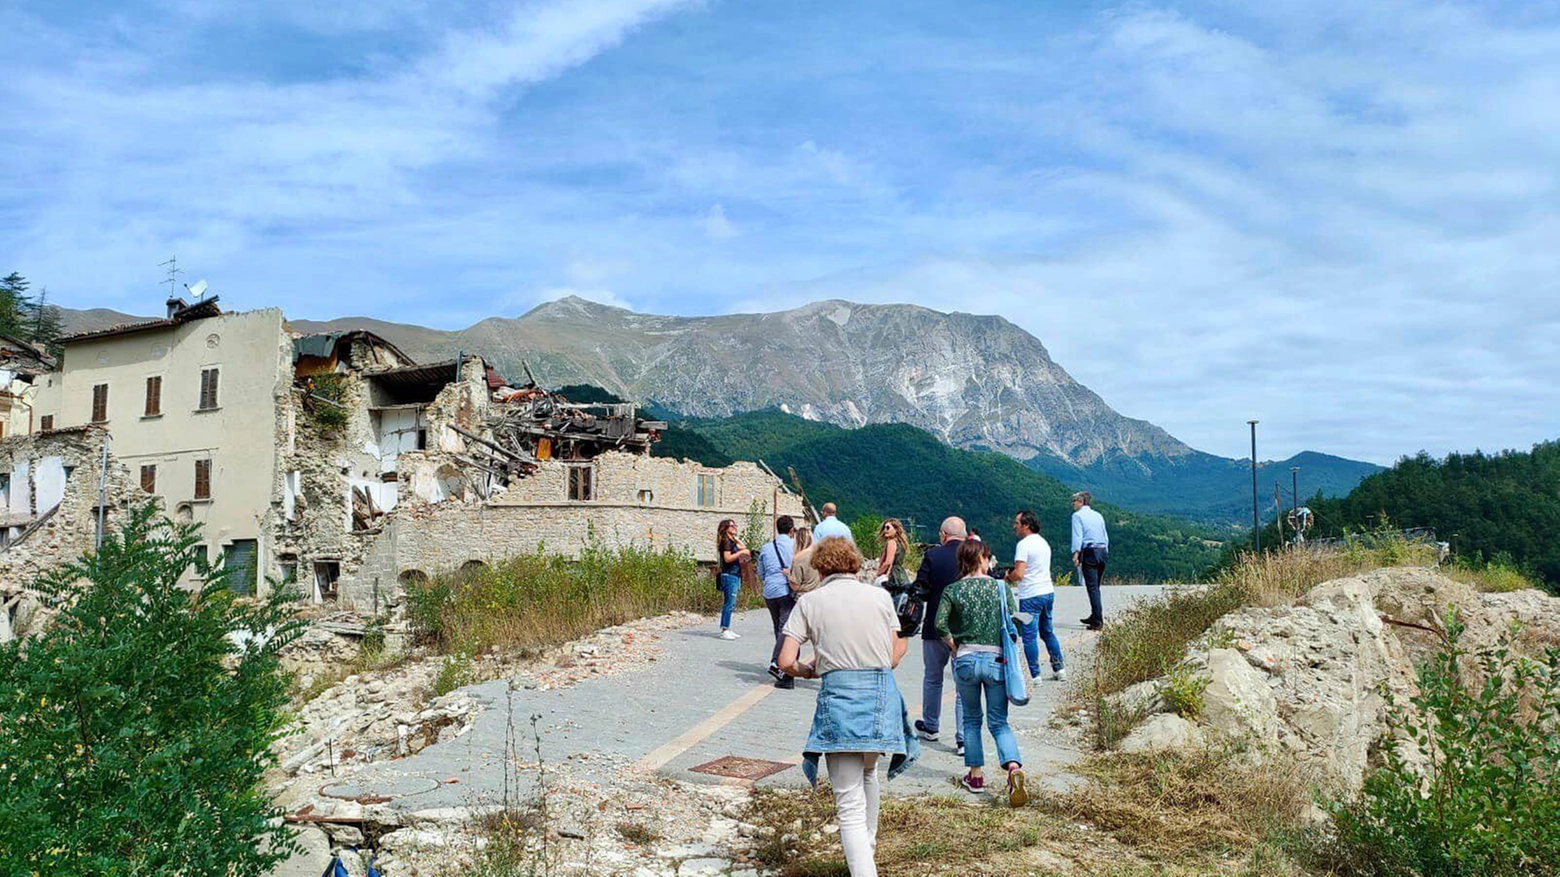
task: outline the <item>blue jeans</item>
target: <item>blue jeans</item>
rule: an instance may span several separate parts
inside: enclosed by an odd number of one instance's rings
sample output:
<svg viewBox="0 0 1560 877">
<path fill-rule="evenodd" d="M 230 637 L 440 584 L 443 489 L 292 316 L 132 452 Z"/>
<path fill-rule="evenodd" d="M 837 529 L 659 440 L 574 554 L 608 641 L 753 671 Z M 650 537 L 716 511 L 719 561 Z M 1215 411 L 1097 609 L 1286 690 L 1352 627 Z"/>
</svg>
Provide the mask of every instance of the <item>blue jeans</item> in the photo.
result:
<svg viewBox="0 0 1560 877">
<path fill-rule="evenodd" d="M 997 653 L 971 653 L 954 659 L 954 675 L 963 709 L 963 719 L 966 767 L 984 767 L 984 755 L 981 735 L 982 713 L 982 697 L 984 693 L 986 723 L 995 742 L 999 763 L 1004 767 L 1010 764 L 1022 764 L 1016 737 L 1007 721 L 1008 705 L 1004 670 Z"/>
<path fill-rule="evenodd" d="M 724 603 L 722 609 L 720 627 L 724 630 L 729 628 L 731 623 L 733 614 L 741 588 L 741 581 L 740 576 L 722 573 L 719 577 L 720 588 L 724 595 Z"/>
<path fill-rule="evenodd" d="M 943 693 L 944 675 L 952 654 L 946 643 L 940 640 L 923 639 L 923 669 L 922 722 L 928 732 L 939 733 Z M 956 741 L 964 740 L 962 699 L 955 698 L 955 717 Z"/>
<path fill-rule="evenodd" d="M 1019 603 L 1020 611 L 1032 615 L 1029 624 L 1020 624 L 1019 628 L 1030 673 L 1032 678 L 1040 676 L 1039 653 L 1039 641 L 1044 640 L 1052 671 L 1063 670 L 1064 663 L 1061 648 L 1053 629 L 1053 615 L 1055 595 L 1054 593 L 1022 599 Z"/>
</svg>

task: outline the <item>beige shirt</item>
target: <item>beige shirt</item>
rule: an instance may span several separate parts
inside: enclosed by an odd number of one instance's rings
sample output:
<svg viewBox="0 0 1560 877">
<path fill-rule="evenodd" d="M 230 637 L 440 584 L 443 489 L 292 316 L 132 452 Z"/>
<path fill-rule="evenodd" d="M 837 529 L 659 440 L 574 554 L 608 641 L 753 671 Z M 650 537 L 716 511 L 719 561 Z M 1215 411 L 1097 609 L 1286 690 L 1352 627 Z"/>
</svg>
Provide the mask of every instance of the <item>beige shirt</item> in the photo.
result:
<svg viewBox="0 0 1560 877">
<path fill-rule="evenodd" d="M 797 552 L 794 557 L 788 578 L 791 583 L 793 590 L 799 594 L 807 593 L 817 588 L 821 582 L 821 575 L 811 566 L 810 559 L 816 543 L 807 548 Z"/>
<path fill-rule="evenodd" d="M 820 675 L 836 669 L 875 669 L 892 667 L 893 643 L 899 624 L 891 599 L 884 589 L 861 581 L 853 575 L 843 574 L 829 577 L 815 590 L 801 595 L 782 632 L 802 644 L 812 643 L 816 656 L 816 670 Z"/>
</svg>

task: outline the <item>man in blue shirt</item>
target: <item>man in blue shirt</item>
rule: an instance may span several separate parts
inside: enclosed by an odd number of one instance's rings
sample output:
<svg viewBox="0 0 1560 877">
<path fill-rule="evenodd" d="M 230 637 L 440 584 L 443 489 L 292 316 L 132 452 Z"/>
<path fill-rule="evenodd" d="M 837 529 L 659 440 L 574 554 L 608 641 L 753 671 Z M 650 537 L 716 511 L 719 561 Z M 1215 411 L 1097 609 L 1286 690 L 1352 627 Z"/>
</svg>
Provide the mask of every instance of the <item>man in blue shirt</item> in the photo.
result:
<svg viewBox="0 0 1560 877">
<path fill-rule="evenodd" d="M 821 509 L 822 520 L 814 527 L 813 532 L 815 541 L 820 542 L 828 538 L 844 538 L 855 544 L 850 528 L 838 519 L 836 504 L 829 502 L 823 505 Z"/>
<path fill-rule="evenodd" d="M 1073 565 L 1079 569 L 1090 600 L 1090 616 L 1080 620 L 1088 630 L 1101 630 L 1104 622 L 1100 588 L 1108 554 L 1109 540 L 1103 516 L 1091 508 L 1092 496 L 1088 491 L 1080 491 L 1072 496 L 1071 546 Z"/>
<path fill-rule="evenodd" d="M 775 688 L 794 689 L 794 679 L 780 670 L 777 662 L 782 642 L 782 631 L 796 603 L 788 577 L 795 551 L 793 537 L 794 522 L 790 516 L 780 516 L 776 523 L 777 536 L 757 552 L 757 565 L 763 588 L 763 596 L 772 618 L 775 638 L 775 644 L 768 671 L 776 680 Z"/>
</svg>

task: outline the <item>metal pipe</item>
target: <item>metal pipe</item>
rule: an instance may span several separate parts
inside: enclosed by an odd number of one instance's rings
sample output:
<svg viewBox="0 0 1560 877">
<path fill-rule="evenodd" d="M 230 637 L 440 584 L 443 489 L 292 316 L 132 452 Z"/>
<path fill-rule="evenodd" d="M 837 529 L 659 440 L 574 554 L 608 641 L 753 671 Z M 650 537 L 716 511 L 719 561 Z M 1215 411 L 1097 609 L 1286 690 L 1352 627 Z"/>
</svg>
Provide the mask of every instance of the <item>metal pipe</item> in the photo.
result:
<svg viewBox="0 0 1560 877">
<path fill-rule="evenodd" d="M 95 545 L 95 552 L 100 553 L 101 551 L 106 523 L 106 485 L 108 473 L 108 444 L 110 436 L 109 430 L 104 429 L 103 434 L 103 441 L 101 459 L 100 486 L 100 500 L 98 510 L 98 524 Z"/>
<path fill-rule="evenodd" d="M 1256 427 L 1259 421 L 1251 419 L 1248 423 L 1250 427 L 1251 445 L 1251 457 L 1250 461 L 1252 490 L 1252 512 L 1254 549 L 1257 553 L 1261 552 L 1257 462 L 1256 439 Z"/>
</svg>

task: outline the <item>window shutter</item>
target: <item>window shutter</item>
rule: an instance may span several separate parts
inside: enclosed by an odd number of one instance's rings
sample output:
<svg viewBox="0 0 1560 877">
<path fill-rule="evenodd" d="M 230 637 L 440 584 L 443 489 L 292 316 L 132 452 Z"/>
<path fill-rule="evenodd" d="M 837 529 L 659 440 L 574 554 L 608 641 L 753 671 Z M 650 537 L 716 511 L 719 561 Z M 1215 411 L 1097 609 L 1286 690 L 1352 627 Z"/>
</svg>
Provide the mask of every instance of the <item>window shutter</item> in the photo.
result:
<svg viewBox="0 0 1560 877">
<path fill-rule="evenodd" d="M 145 416 L 156 416 L 161 414 L 160 397 L 162 378 L 158 376 L 146 378 Z"/>
<path fill-rule="evenodd" d="M 108 384 L 99 384 L 94 386 L 93 391 L 92 414 L 91 420 L 95 423 L 106 422 L 107 416 Z"/>
<path fill-rule="evenodd" d="M 151 493 L 155 493 L 156 489 L 156 465 L 142 465 L 140 469 L 140 478 L 141 488 L 144 492 Z"/>
<path fill-rule="evenodd" d="M 218 369 L 204 369 L 201 374 L 200 400 L 199 404 L 200 410 L 216 408 L 218 404 Z"/>
<path fill-rule="evenodd" d="M 210 475 L 211 471 L 211 463 L 209 459 L 195 460 L 195 478 L 194 499 L 208 499 L 211 495 Z"/>
<path fill-rule="evenodd" d="M 40 431 L 50 431 L 54 429 L 54 415 L 42 415 L 40 422 Z"/>
</svg>

